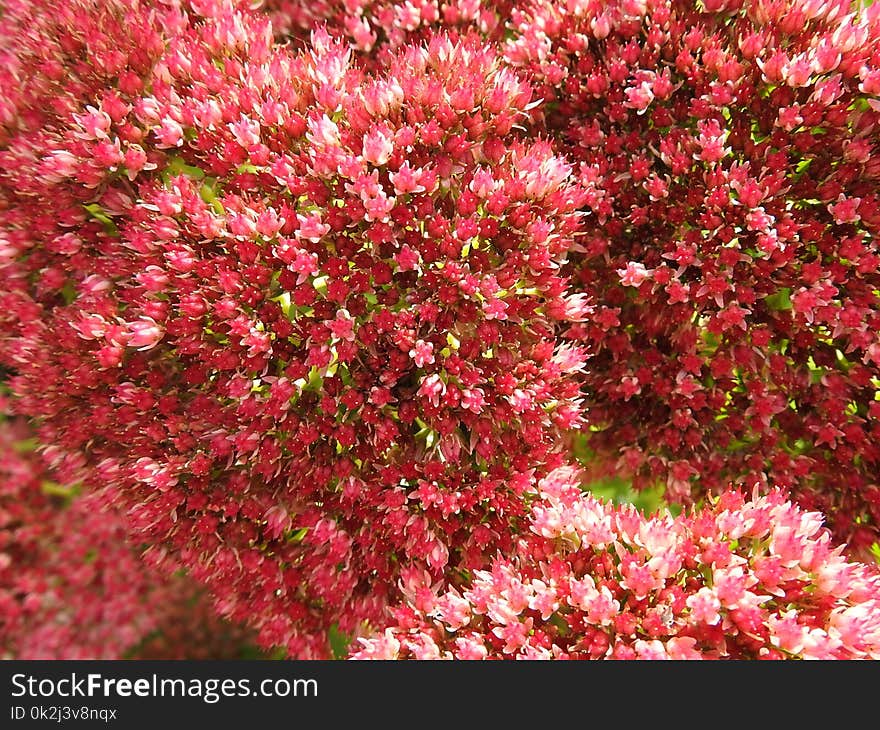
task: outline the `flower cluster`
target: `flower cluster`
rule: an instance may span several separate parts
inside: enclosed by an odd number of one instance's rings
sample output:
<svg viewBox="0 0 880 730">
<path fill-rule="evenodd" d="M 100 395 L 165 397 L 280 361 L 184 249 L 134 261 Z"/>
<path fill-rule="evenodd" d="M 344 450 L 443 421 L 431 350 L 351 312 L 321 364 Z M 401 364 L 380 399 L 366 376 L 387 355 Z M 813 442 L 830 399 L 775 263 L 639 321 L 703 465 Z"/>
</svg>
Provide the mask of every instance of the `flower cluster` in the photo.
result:
<svg viewBox="0 0 880 730">
<path fill-rule="evenodd" d="M 264 0 L 260 7 L 272 20 L 274 32 L 283 38 L 289 36 L 305 42 L 314 27 L 319 26 L 344 39 L 369 62 L 385 60 L 387 51 L 431 36 L 430 32 L 440 30 L 462 36 L 478 35 L 486 40 L 501 40 L 506 27 L 505 22 L 515 4 L 515 0 L 449 0 L 412 0 L 402 3 L 389 0 L 321 0 L 310 2 L 303 0 Z"/>
<path fill-rule="evenodd" d="M 604 304 L 580 334 L 599 356 L 584 381 L 592 401 L 593 450 L 610 457 L 605 469 L 633 474 L 637 484 L 666 483 L 671 500 L 722 489 L 729 479 L 793 487 L 801 504 L 826 511 L 837 534 L 859 552 L 876 540 L 880 493 L 875 480 L 877 409 L 873 407 L 877 362 L 874 244 L 877 166 L 871 162 L 870 132 L 877 115 L 876 8 L 853 15 L 847 2 L 810 5 L 759 2 L 681 3 L 635 1 L 550 3 L 537 0 L 494 9 L 508 22 L 505 60 L 537 83 L 547 104 L 547 127 L 571 158 L 583 161 L 582 180 L 589 190 L 592 228 L 579 273 L 583 286 Z M 438 14 L 399 5 L 393 15 L 373 5 L 352 7 L 321 7 L 319 17 L 377 60 L 403 38 L 418 37 L 423 20 Z M 467 12 L 451 14 L 465 31 L 498 40 L 498 28 Z M 394 29 L 364 43 L 350 29 L 377 25 Z M 304 17 L 301 4 L 287 3 L 281 17 Z M 837 486 L 843 468 L 847 487 Z"/>
<path fill-rule="evenodd" d="M 814 514 L 821 511 L 849 557 L 864 557 L 880 530 L 880 201 L 876 133 L 880 118 L 880 5 L 854 10 L 846 0 L 318 0 L 8 0 L 0 19 L 0 372 L 17 418 L 30 419 L 44 463 L 11 448 L 24 424 L 1 425 L 0 626 L 5 655 L 89 655 L 103 641 L 110 656 L 132 647 L 150 656 L 174 655 L 193 621 L 213 627 L 197 644 L 230 631 L 211 612 L 256 630 L 259 643 L 304 658 L 329 656 L 328 632 L 356 637 L 385 627 L 393 604 L 396 627 L 367 641 L 359 656 L 877 656 L 877 579 L 871 571 L 846 562 Z M 709 501 L 706 511 L 652 519 L 581 496 L 570 463 L 587 450 L 591 456 L 588 478 L 614 472 L 641 487 L 663 485 L 667 502 Z M 165 590 L 193 596 L 183 568 L 211 601 L 155 608 Z M 118 637 L 106 637 L 108 610 L 123 617 Z M 729 486 L 756 490 L 749 503 Z M 84 596 L 64 606 L 74 585 Z"/>
<path fill-rule="evenodd" d="M 4 2 L 0 38 L 0 144 L 5 145 L 12 135 L 20 136 L 25 132 L 36 133 L 50 121 L 66 118 L 114 90 L 121 99 L 142 89 L 144 77 L 163 50 L 165 39 L 182 28 L 183 16 L 175 0 L 140 2 L 133 0 L 78 0 L 72 3 L 61 0 L 10 0 Z"/>
<path fill-rule="evenodd" d="M 5 296 L 0 358 L 17 373 L 10 381 L 22 413 L 42 419 L 40 438 L 62 451 L 84 455 L 95 482 L 111 485 L 137 536 L 209 587 L 224 615 L 255 624 L 265 645 L 285 645 L 294 656 L 326 656 L 326 630 L 334 624 L 353 634 L 364 620 L 379 620 L 405 568 L 425 568 L 438 580 L 509 545 L 533 480 L 564 460 L 564 433 L 581 423 L 578 376 L 585 352 L 557 334 L 589 314 L 585 295 L 570 295 L 564 269 L 583 200 L 566 163 L 543 141 L 518 142 L 512 128 L 533 106 L 531 90 L 489 47 L 439 36 L 396 52 L 383 70 L 368 74 L 352 64 L 348 49 L 319 32 L 304 53 L 274 42 L 266 19 L 217 3 L 194 3 L 138 86 L 109 88 L 76 112 L 43 121 L 36 132 L 13 135 L 0 156 L 5 199 L 3 272 L 12 286 Z"/>
<path fill-rule="evenodd" d="M 589 193 L 577 278 L 597 304 L 595 314 L 577 330 L 594 355 L 583 380 L 591 408 L 592 450 L 611 457 L 611 469 L 635 475 L 637 485 L 663 482 L 672 501 L 723 489 L 729 480 L 790 488 L 802 507 L 824 511 L 836 535 L 857 551 L 876 540 L 880 507 L 880 390 L 880 313 L 877 235 L 880 228 L 879 164 L 875 129 L 880 121 L 880 5 L 853 11 L 847 1 L 720 0 L 702 3 L 637 0 L 551 2 L 536 0 L 514 10 L 504 58 L 538 84 L 538 95 L 547 100 L 546 124 L 567 155 L 581 163 L 580 180 Z"/>
<path fill-rule="evenodd" d="M 206 651 L 213 657 L 221 646 L 242 648 L 247 636 L 238 628 L 221 626 L 191 582 L 180 577 L 164 581 L 142 562 L 128 540 L 124 524 L 101 491 L 79 495 L 52 480 L 55 475 L 34 450 L 32 432 L 19 420 L 0 421 L 0 657 L 24 659 L 116 659 L 129 655 L 148 639 L 150 650 L 143 655 L 162 659 L 170 654 L 159 650 L 172 636 L 175 655 Z"/>
<path fill-rule="evenodd" d="M 395 610 L 395 625 L 362 642 L 353 659 L 877 659 L 880 654 L 880 572 L 864 564 L 848 562 L 833 545 L 819 514 L 802 511 L 775 491 L 749 500 L 734 491 L 726 493 L 707 508 L 682 517 L 644 517 L 630 506 L 613 508 L 581 493 L 572 469 L 556 470 L 540 482 L 541 496 L 530 517 L 531 536 L 523 538 L 516 554 L 497 558 L 488 570 L 477 571 L 464 591 L 452 589 L 438 595 L 425 587 L 409 596 L 408 604 Z"/>
</svg>

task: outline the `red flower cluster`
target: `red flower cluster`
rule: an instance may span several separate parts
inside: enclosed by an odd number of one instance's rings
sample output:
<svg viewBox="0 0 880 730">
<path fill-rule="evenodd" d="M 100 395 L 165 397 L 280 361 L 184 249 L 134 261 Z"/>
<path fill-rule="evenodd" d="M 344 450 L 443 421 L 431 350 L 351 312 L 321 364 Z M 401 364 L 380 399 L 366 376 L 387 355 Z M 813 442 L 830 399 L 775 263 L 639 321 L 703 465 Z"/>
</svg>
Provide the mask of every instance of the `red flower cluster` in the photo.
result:
<svg viewBox="0 0 880 730">
<path fill-rule="evenodd" d="M 113 485 L 141 539 L 161 546 L 212 589 L 224 614 L 256 624 L 266 645 L 286 645 L 294 656 L 322 656 L 329 625 L 354 633 L 363 620 L 378 620 L 405 567 L 426 566 L 437 577 L 456 566 L 479 566 L 487 552 L 507 546 L 535 473 L 561 463 L 564 432 L 580 423 L 577 374 L 584 353 L 557 338 L 560 325 L 585 318 L 584 295 L 569 295 L 562 269 L 579 220 L 580 190 L 567 182 L 571 169 L 542 142 L 514 142 L 510 130 L 532 108 L 531 90 L 486 47 L 438 38 L 397 52 L 383 71 L 367 75 L 352 66 L 346 48 L 317 33 L 310 51 L 298 54 L 274 43 L 264 19 L 205 3 L 172 38 L 138 89 L 107 89 L 79 113 L 43 123 L 35 134 L 12 135 L 4 153 L 6 276 L 16 286 L 5 298 L 7 339 L 2 347 L 22 413 L 43 419 L 43 442 L 86 453 L 97 481 Z"/>
<path fill-rule="evenodd" d="M 39 135 L 40 129 L 53 121 L 65 120 L 115 88 L 123 98 L 142 89 L 143 79 L 163 50 L 166 38 L 180 30 L 183 16 L 173 0 L 143 3 L 127 0 L 65 2 L 61 0 L 9 0 L 4 2 L 0 38 L 0 143 L 4 148 L 14 135 L 21 149 L 21 135 L 27 132 Z M 41 151 L 37 140 L 33 149 L 35 154 Z M 69 160 L 59 151 L 60 160 Z"/>
<path fill-rule="evenodd" d="M 875 568 L 847 561 L 832 545 L 830 533 L 821 526 L 821 515 L 800 510 L 776 492 L 750 500 L 730 491 L 704 510 L 685 517 L 644 517 L 629 506 L 613 508 L 581 493 L 576 475 L 568 468 L 553 472 L 540 483 L 541 498 L 531 513 L 531 535 L 522 539 L 515 554 L 496 559 L 489 570 L 478 571 L 463 592 L 453 589 L 437 595 L 426 585 L 409 595 L 409 603 L 395 611 L 396 625 L 362 642 L 353 659 L 781 659 L 880 659 L 880 575 Z"/>
<path fill-rule="evenodd" d="M 148 548 L 151 570 L 172 574 L 182 567 L 207 590 L 220 614 L 258 630 L 260 643 L 299 657 L 327 657 L 329 628 L 356 636 L 387 623 L 386 607 L 407 596 L 420 613 L 399 609 L 400 630 L 368 643 L 367 655 L 388 650 L 411 625 L 424 630 L 399 651 L 427 655 L 446 646 L 426 617 L 438 591 L 468 614 L 474 642 L 464 653 L 760 656 L 873 654 L 877 646 L 853 639 L 854 626 L 872 622 L 874 581 L 843 562 L 808 516 L 775 494 L 744 505 L 727 496 L 711 511 L 676 520 L 648 521 L 574 497 L 567 479 L 573 444 L 588 436 L 592 472 L 631 475 L 637 488 L 662 483 L 668 502 L 707 499 L 730 485 L 784 489 L 802 510 L 824 512 L 835 535 L 857 557 L 877 538 L 880 513 L 880 255 L 876 128 L 880 120 L 880 8 L 852 11 L 845 0 L 501 0 L 321 0 L 269 0 L 262 9 L 241 0 L 11 0 L 0 21 L 0 354 L 17 415 L 31 418 L 62 486 L 82 479 L 101 488 L 75 500 L 65 514 L 112 501 L 80 538 L 35 530 L 32 542 L 117 545 L 123 533 Z M 759 543 L 708 530 L 730 512 L 777 517 L 840 583 Z M 521 536 L 561 504 L 599 514 L 615 539 L 562 549 L 557 535 Z M 624 619 L 594 622 L 571 592 L 572 581 L 590 581 Z M 538 608 L 486 612 L 486 591 L 507 595 L 517 581 L 534 587 Z M 631 542 L 641 529 L 664 534 L 675 557 L 661 583 L 651 546 Z M 746 603 L 716 595 L 715 570 L 741 577 Z M 454 592 L 498 553 L 505 555 L 464 594 Z M 34 488 L 28 520 L 55 506 Z M 550 623 L 518 644 L 527 621 Z M 709 538 L 731 549 L 701 558 Z M 30 540 L 24 514 L 13 531 Z M 530 513 L 539 481 L 546 494 Z"/>
<path fill-rule="evenodd" d="M 306 44 L 310 33 L 316 27 L 324 27 L 330 32 L 343 38 L 369 62 L 387 60 L 389 50 L 430 37 L 431 32 L 442 31 L 450 34 L 466 36 L 478 35 L 487 40 L 502 40 L 506 27 L 506 22 L 517 0 L 504 0 L 488 2 L 484 0 L 412 0 L 402 3 L 391 0 L 320 0 L 311 3 L 300 0 L 265 0 L 259 7 L 271 17 L 274 32 L 281 37 L 290 36 Z"/>
<path fill-rule="evenodd" d="M 852 14 L 849 2 L 803 3 L 730 0 L 702 4 L 656 0 L 577 1 L 564 4 L 530 0 L 508 6 L 398 5 L 327 3 L 314 8 L 295 2 L 270 7 L 281 27 L 322 20 L 374 60 L 437 21 L 502 43 L 506 62 L 526 73 L 546 102 L 546 127 L 569 158 L 579 161 L 591 213 L 577 276 L 601 307 L 579 334 L 597 356 L 584 381 L 591 406 L 592 449 L 606 459 L 604 470 L 633 475 L 637 486 L 664 483 L 670 500 L 685 500 L 721 489 L 731 480 L 791 487 L 802 505 L 825 511 L 836 534 L 858 553 L 876 540 L 879 503 L 876 394 L 880 353 L 876 296 L 878 256 L 873 239 L 880 221 L 871 131 L 880 114 L 880 25 L 876 8 Z M 494 19 L 508 16 L 505 42 Z"/>
<path fill-rule="evenodd" d="M 53 481 L 54 474 L 35 453 L 32 434 L 21 421 L 0 421 L 0 657 L 24 659 L 111 659 L 132 655 L 141 656 L 139 646 L 147 640 L 151 658 L 195 657 L 199 651 L 215 657 L 218 649 L 241 651 L 248 636 L 239 629 L 222 626 L 191 582 L 179 577 L 169 580 L 160 578 L 140 560 L 129 541 L 123 522 L 113 510 L 110 495 L 99 491 L 79 495 Z M 175 651 L 159 650 L 170 645 Z"/>
<path fill-rule="evenodd" d="M 880 7 L 850 13 L 850 3 L 722 0 L 700 3 L 661 0 L 573 1 L 568 3 L 532 2 L 515 11 L 504 57 L 534 80 L 547 104 L 547 124 L 568 155 L 581 163 L 580 178 L 589 195 L 578 277 L 597 305 L 594 317 L 578 329 L 594 356 L 584 379 L 591 415 L 591 449 L 611 456 L 614 469 L 636 475 L 636 484 L 665 483 L 668 499 L 687 499 L 724 488 L 729 480 L 790 488 L 802 507 L 824 511 L 837 536 L 857 550 L 876 540 L 880 514 L 880 339 L 880 253 L 875 242 L 880 228 L 880 168 L 875 131 L 880 119 Z"/>
</svg>

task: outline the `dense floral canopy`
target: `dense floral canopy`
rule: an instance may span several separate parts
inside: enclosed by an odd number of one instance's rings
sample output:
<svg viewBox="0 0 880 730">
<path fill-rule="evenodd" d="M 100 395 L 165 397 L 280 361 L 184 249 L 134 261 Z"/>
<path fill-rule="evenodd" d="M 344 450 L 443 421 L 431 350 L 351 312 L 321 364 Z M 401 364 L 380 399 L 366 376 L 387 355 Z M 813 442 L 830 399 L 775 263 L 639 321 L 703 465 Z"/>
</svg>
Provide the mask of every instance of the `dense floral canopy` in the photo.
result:
<svg viewBox="0 0 880 730">
<path fill-rule="evenodd" d="M 260 645 L 297 657 L 327 657 L 330 633 L 352 638 L 372 634 L 359 655 L 454 653 L 463 628 L 437 606 L 470 611 L 465 654 L 615 656 L 874 656 L 877 606 L 872 552 L 880 524 L 880 277 L 877 131 L 880 120 L 880 11 L 837 0 L 512 0 L 390 1 L 11 0 L 0 20 L 0 385 L 15 431 L 34 435 L 33 454 L 62 492 L 79 494 L 63 512 L 92 526 L 67 536 L 61 522 L 26 526 L 59 506 L 39 488 L 6 477 L 3 494 L 22 511 L 10 533 L 46 580 L 56 549 L 126 555 L 146 582 L 115 589 L 114 568 L 89 574 L 138 626 L 106 649 L 118 654 L 152 629 L 149 584 L 201 586 L 218 615 L 254 630 Z M 618 526 L 613 539 L 573 547 L 538 529 L 561 478 L 568 506 Z M 657 492 L 679 517 L 646 517 L 575 495 L 608 475 Z M 770 532 L 745 542 L 717 521 L 743 511 L 788 525 L 816 562 L 796 568 Z M 544 599 L 566 609 L 519 608 L 516 623 L 484 610 L 483 594 L 542 581 L 559 569 Z M 662 532 L 676 559 L 642 592 L 627 587 L 628 570 L 656 558 L 632 531 Z M 608 589 L 611 615 L 595 623 L 561 586 L 575 580 Z M 750 599 L 709 596 L 712 571 L 735 571 Z M 12 623 L 26 592 L 16 588 L 2 604 Z M 56 654 L 65 639 L 37 639 L 33 653 Z M 500 634 L 525 630 L 524 644 Z M 94 631 L 113 631 L 90 613 Z"/>
</svg>

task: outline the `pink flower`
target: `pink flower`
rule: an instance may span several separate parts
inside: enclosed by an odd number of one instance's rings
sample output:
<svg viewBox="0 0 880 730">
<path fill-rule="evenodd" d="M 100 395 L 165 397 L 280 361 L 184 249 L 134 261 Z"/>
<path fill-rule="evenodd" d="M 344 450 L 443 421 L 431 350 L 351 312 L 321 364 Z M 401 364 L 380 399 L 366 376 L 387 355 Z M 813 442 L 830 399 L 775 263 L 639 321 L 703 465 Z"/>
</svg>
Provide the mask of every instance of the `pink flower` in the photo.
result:
<svg viewBox="0 0 880 730">
<path fill-rule="evenodd" d="M 649 81 L 643 81 L 636 86 L 625 89 L 626 99 L 625 106 L 635 109 L 638 114 L 643 114 L 654 99 L 653 90 Z"/>
<path fill-rule="evenodd" d="M 100 315 L 86 315 L 74 326 L 80 337 L 90 340 L 98 339 L 105 334 L 107 327 L 107 323 Z"/>
<path fill-rule="evenodd" d="M 361 659 L 389 660 L 398 658 L 398 655 L 401 648 L 401 644 L 395 637 L 393 632 L 389 629 L 381 637 L 368 639 L 360 638 L 359 641 L 363 648 L 352 658 Z"/>
<path fill-rule="evenodd" d="M 441 395 L 446 392 L 446 387 L 438 374 L 435 373 L 430 375 L 424 376 L 421 380 L 421 384 L 419 390 L 419 395 L 424 397 L 430 401 L 434 406 L 437 406 Z"/>
<path fill-rule="evenodd" d="M 422 340 L 417 340 L 414 346 L 409 352 L 410 357 L 412 358 L 416 366 L 420 368 L 435 362 L 433 351 L 433 344 Z"/>
<path fill-rule="evenodd" d="M 460 637 L 455 640 L 455 644 L 456 648 L 455 653 L 456 658 L 464 660 L 482 660 L 487 657 L 488 651 L 482 641 L 477 637 Z"/>
<path fill-rule="evenodd" d="M 464 389 L 461 393 L 461 407 L 474 413 L 478 414 L 482 412 L 484 408 L 485 402 L 484 392 L 478 388 L 472 389 Z"/>
<path fill-rule="evenodd" d="M 84 136 L 91 139 L 107 139 L 112 121 L 110 117 L 107 113 L 92 106 L 87 106 L 85 114 L 74 116 L 82 127 Z"/>
<path fill-rule="evenodd" d="M 354 339 L 354 320 L 346 309 L 337 311 L 336 318 L 328 323 L 332 336 L 337 339 L 350 341 Z"/>
<path fill-rule="evenodd" d="M 365 136 L 363 142 L 363 156 L 366 161 L 377 166 L 383 166 L 390 158 L 394 148 L 393 142 L 391 138 L 386 132 L 379 128 L 373 128 Z M 395 179 L 399 179 L 399 172 Z"/>
<path fill-rule="evenodd" d="M 251 638 L 229 625 L 223 626 L 191 581 L 172 575 L 173 569 L 145 562 L 127 530 L 126 519 L 113 507 L 114 493 L 96 483 L 82 495 L 74 488 L 84 475 L 84 463 L 56 446 L 47 447 L 41 459 L 31 442 L 34 434 L 18 417 L 0 423 L 0 512 L 6 516 L 0 527 L 3 552 L 0 561 L 0 641 L 5 655 L 21 659 L 118 659 L 124 656 L 168 658 L 197 657 L 202 651 L 211 656 L 235 655 Z M 226 648 L 211 643 L 215 632 L 227 643 Z M 46 485 L 51 485 L 55 496 L 46 492 Z"/>
<path fill-rule="evenodd" d="M 164 329 L 156 322 L 152 318 L 145 317 L 127 324 L 129 336 L 127 341 L 127 345 L 142 351 L 154 348 L 164 336 Z"/>
<path fill-rule="evenodd" d="M 508 305 L 502 299 L 496 298 L 492 298 L 483 302 L 482 309 L 487 319 L 504 320 L 508 318 L 506 312 Z"/>
<path fill-rule="evenodd" d="M 159 148 L 180 147 L 183 143 L 183 139 L 184 131 L 181 125 L 176 121 L 169 117 L 165 117 L 161 122 L 160 126 L 155 130 L 155 134 L 159 142 Z"/>
<path fill-rule="evenodd" d="M 324 115 L 319 118 L 310 119 L 308 126 L 309 130 L 306 135 L 307 140 L 318 148 L 331 148 L 337 146 L 340 141 L 340 133 L 338 127 L 328 116 Z"/>
<path fill-rule="evenodd" d="M 841 194 L 838 198 L 838 202 L 834 204 L 829 204 L 828 209 L 838 224 L 853 223 L 860 220 L 858 209 L 861 202 L 861 198 L 846 198 Z"/>
<path fill-rule="evenodd" d="M 466 590 L 427 595 L 418 607 L 409 602 L 394 609 L 396 623 L 384 633 L 414 646 L 429 638 L 440 654 L 460 658 L 696 659 L 745 658 L 869 658 L 877 655 L 880 638 L 880 574 L 872 567 L 838 558 L 834 572 L 841 581 L 833 594 L 825 592 L 830 583 L 804 571 L 789 574 L 785 590 L 769 595 L 762 583 L 766 571 L 752 571 L 751 566 L 775 560 L 777 549 L 768 537 L 786 525 L 806 552 L 820 550 L 829 534 L 813 524 L 816 515 L 799 510 L 776 492 L 747 501 L 736 492 L 729 492 L 705 508 L 679 517 L 644 516 L 631 507 L 615 507 L 582 493 L 574 470 L 559 469 L 542 481 L 544 487 L 529 513 L 534 536 L 520 540 L 514 555 L 496 559 L 490 570 L 476 570 Z M 657 582 L 638 588 L 631 584 L 654 551 L 688 558 L 668 561 L 668 571 L 654 574 Z M 613 538 L 605 542 L 591 540 L 588 513 L 615 526 Z M 558 525 L 547 533 L 537 526 L 553 510 Z M 419 651 L 404 650 L 398 659 L 419 659 Z M 726 555 L 727 569 L 716 564 Z M 702 584 L 711 575 L 713 588 Z"/>
<path fill-rule="evenodd" d="M 622 285 L 634 287 L 638 288 L 644 281 L 650 277 L 651 273 L 643 264 L 631 261 L 627 263 L 626 267 L 617 270 Z"/>
<path fill-rule="evenodd" d="M 330 226 L 322 222 L 320 214 L 311 214 L 307 216 L 297 214 L 297 220 L 299 225 L 296 231 L 297 238 L 304 239 L 308 241 L 317 242 L 321 240 L 330 230 Z"/>
</svg>

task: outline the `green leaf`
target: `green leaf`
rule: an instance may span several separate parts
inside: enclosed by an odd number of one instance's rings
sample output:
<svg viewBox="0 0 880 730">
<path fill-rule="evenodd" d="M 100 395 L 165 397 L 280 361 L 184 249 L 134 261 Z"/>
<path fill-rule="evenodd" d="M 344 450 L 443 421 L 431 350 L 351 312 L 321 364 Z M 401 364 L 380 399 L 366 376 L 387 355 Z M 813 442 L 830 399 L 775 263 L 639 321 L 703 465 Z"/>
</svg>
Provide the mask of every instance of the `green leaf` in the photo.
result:
<svg viewBox="0 0 880 730">
<path fill-rule="evenodd" d="M 66 304 L 71 304 L 77 297 L 77 293 L 76 289 L 72 283 L 67 281 L 60 291 L 61 294 Z"/>
<path fill-rule="evenodd" d="M 295 531 L 288 536 L 287 540 L 288 542 L 297 543 L 302 542 L 309 530 L 309 527 L 304 527 Z"/>
<path fill-rule="evenodd" d="M 14 451 L 23 454 L 34 452 L 40 444 L 37 438 L 30 438 L 15 442 L 12 447 Z"/>
<path fill-rule="evenodd" d="M 248 163 L 244 163 L 239 165 L 236 169 L 236 173 L 241 174 L 257 174 L 261 172 L 260 168 L 252 164 Z"/>
<path fill-rule="evenodd" d="M 41 482 L 41 491 L 48 496 L 59 497 L 65 500 L 71 499 L 77 496 L 80 490 L 78 484 L 70 486 L 66 486 L 50 480 L 45 480 Z"/>
<path fill-rule="evenodd" d="M 329 630 L 328 635 L 332 656 L 336 659 L 345 659 L 348 655 L 349 649 L 352 639 L 352 637 L 339 630 L 338 626 L 334 623 Z"/>
<path fill-rule="evenodd" d="M 795 169 L 798 174 L 802 173 L 808 168 L 812 161 L 812 157 L 803 159 L 797 164 Z"/>
<path fill-rule="evenodd" d="M 772 311 L 792 310 L 791 296 L 791 288 L 782 288 L 777 292 L 764 298 L 766 306 Z"/>
<path fill-rule="evenodd" d="M 113 221 L 99 204 L 95 203 L 84 205 L 85 209 L 92 218 L 103 224 L 106 232 L 114 236 L 118 235 L 118 229 Z"/>
<path fill-rule="evenodd" d="M 197 167 L 187 164 L 180 156 L 174 156 L 169 159 L 165 172 L 166 177 L 171 177 L 184 174 L 192 178 L 200 180 L 205 177 L 204 171 Z"/>
<path fill-rule="evenodd" d="M 225 214 L 225 209 L 217 196 L 216 186 L 216 178 L 206 178 L 203 185 L 199 189 L 200 196 L 204 202 L 211 206 L 215 213 L 221 215 Z"/>
<path fill-rule="evenodd" d="M 323 382 L 323 376 L 321 368 L 313 366 L 309 372 L 307 383 L 304 389 L 307 390 L 319 390 Z"/>
</svg>

